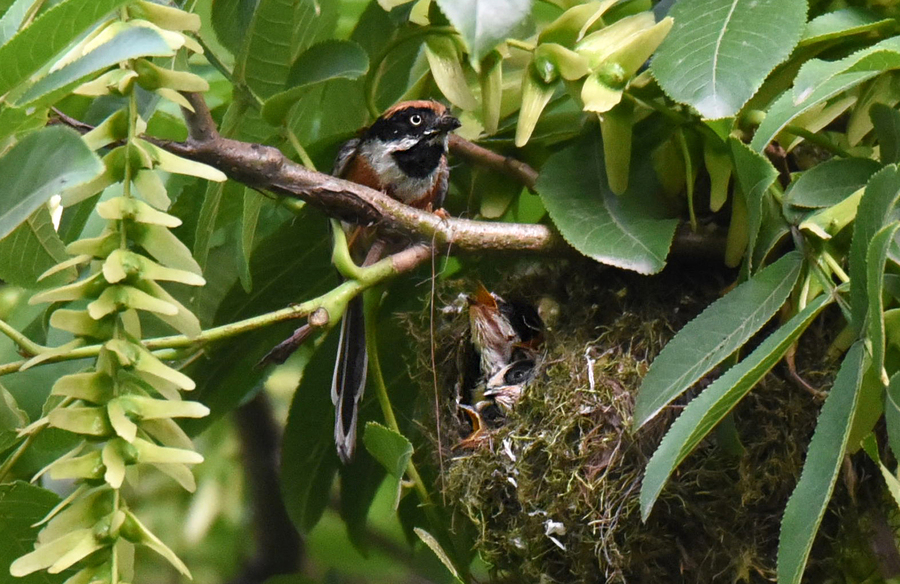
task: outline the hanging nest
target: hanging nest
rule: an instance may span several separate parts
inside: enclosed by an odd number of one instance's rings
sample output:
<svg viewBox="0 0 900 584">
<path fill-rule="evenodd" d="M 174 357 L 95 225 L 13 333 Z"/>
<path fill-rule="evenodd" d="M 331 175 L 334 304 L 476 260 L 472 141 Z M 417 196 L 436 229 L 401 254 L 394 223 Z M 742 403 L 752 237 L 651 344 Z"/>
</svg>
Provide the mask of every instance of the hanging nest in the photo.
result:
<svg viewBox="0 0 900 584">
<path fill-rule="evenodd" d="M 821 403 L 791 379 L 784 364 L 776 367 L 735 409 L 732 427 L 713 432 L 677 470 L 645 523 L 641 522 L 638 497 L 645 464 L 683 404 L 704 386 L 703 382 L 635 434 L 631 429 L 633 399 L 650 363 L 675 332 L 721 294 L 732 275 L 671 268 L 652 279 L 624 273 L 574 259 L 548 266 L 521 263 L 512 276 L 484 283 L 504 298 L 528 302 L 537 307 L 547 326 L 542 371 L 526 389 L 515 407 L 481 445 L 473 448 L 465 441 L 472 428 L 456 407 L 461 358 L 469 343 L 465 296 L 475 291 L 476 279 L 445 281 L 438 289 L 433 327 L 440 396 L 440 424 L 435 423 L 433 401 L 423 404 L 423 431 L 432 469 L 446 501 L 458 520 L 472 524 L 476 550 L 491 567 L 495 582 L 753 582 L 774 580 L 780 520 L 789 495 L 796 484 Z M 874 571 L 865 521 L 840 480 L 810 558 L 807 579 L 822 583 L 857 570 Z M 827 316 L 805 333 L 796 358 L 800 375 L 813 386 L 828 388 L 835 369 L 824 357 L 834 331 L 838 330 L 837 315 Z M 416 353 L 427 357 L 414 366 L 425 397 L 434 395 L 429 314 L 404 315 L 412 337 L 423 345 Z M 887 509 L 879 493 L 873 496 L 880 508 Z"/>
</svg>

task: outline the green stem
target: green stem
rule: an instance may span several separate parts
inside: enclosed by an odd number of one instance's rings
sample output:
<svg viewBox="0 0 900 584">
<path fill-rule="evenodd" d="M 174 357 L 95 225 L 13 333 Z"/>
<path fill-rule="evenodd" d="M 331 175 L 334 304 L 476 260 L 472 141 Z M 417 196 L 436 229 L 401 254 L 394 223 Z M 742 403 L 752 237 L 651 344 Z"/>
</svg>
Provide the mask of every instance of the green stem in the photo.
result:
<svg viewBox="0 0 900 584">
<path fill-rule="evenodd" d="M 536 48 L 534 44 L 529 43 L 512 38 L 508 38 L 505 42 L 510 47 L 516 48 L 525 51 L 529 52 L 533 52 Z"/>
<path fill-rule="evenodd" d="M 46 352 L 51 349 L 34 342 L 0 318 L 0 333 L 4 334 L 16 343 L 23 350 L 30 356 L 35 356 Z"/>
<path fill-rule="evenodd" d="M 854 156 L 821 134 L 812 132 L 799 126 L 789 125 L 783 129 L 783 131 L 796 136 L 801 137 L 812 143 L 821 147 L 827 150 L 833 154 L 845 158 L 853 158 Z"/>
<path fill-rule="evenodd" d="M 331 222 L 333 241 L 332 262 L 340 274 L 346 278 L 351 279 L 359 280 L 361 276 L 362 268 L 356 265 L 351 256 L 346 234 L 339 220 L 332 219 Z"/>
<path fill-rule="evenodd" d="M 833 257 L 830 253 L 823 251 L 822 253 L 822 257 L 826 263 L 840 280 L 845 283 L 850 281 L 850 278 Z"/>
<path fill-rule="evenodd" d="M 685 173 L 686 191 L 689 215 L 692 231 L 696 233 L 698 229 L 698 224 L 694 207 L 694 176 L 690 151 L 683 131 L 680 127 L 677 133 L 685 165 Z"/>
<path fill-rule="evenodd" d="M 291 129 L 287 128 L 285 130 L 287 139 L 298 155 L 303 165 L 313 170 L 317 170 L 313 162 L 295 134 Z"/>
<path fill-rule="evenodd" d="M 389 279 L 400 272 L 394 267 L 392 257 L 387 257 L 372 265 L 365 268 L 359 268 L 356 277 L 345 282 L 323 295 L 308 301 L 272 312 L 206 330 L 194 337 L 177 335 L 147 339 L 143 341 L 145 347 L 161 359 L 171 359 L 177 356 L 176 352 L 157 352 L 162 349 L 178 349 L 221 340 L 242 334 L 277 323 L 307 316 L 319 308 L 324 308 L 333 319 L 342 314 L 348 301 L 363 291 Z M 97 356 L 103 345 L 91 345 L 76 348 L 64 353 L 50 357 L 40 363 L 41 365 L 58 362 L 88 358 Z M 0 365 L 0 376 L 19 371 L 27 361 L 24 360 Z M 32 346 L 47 349 L 28 341 Z M 17 337 L 21 337 L 20 333 L 15 332 Z"/>
<path fill-rule="evenodd" d="M 377 320 L 380 294 L 380 290 L 370 290 L 365 291 L 366 333 L 366 348 L 368 356 L 369 375 L 374 384 L 374 389 L 385 420 L 389 428 L 398 434 L 402 435 L 393 410 L 380 363 L 377 338 Z M 440 530 L 444 540 L 452 545 L 453 541 L 446 527 L 445 523 L 439 515 L 436 508 L 411 456 L 406 467 L 406 474 L 418 496 L 424 513 L 433 530 Z M 456 565 L 457 570 L 462 574 L 464 580 L 468 582 L 468 567 L 464 565 Z M 460 555 L 454 550 L 453 557 L 456 558 Z"/>
<path fill-rule="evenodd" d="M 28 449 L 34 441 L 41 430 L 39 429 L 28 435 L 28 436 L 10 457 L 6 459 L 0 469 L 0 483 L 2 483 L 8 473 L 16 463 Z"/>
</svg>

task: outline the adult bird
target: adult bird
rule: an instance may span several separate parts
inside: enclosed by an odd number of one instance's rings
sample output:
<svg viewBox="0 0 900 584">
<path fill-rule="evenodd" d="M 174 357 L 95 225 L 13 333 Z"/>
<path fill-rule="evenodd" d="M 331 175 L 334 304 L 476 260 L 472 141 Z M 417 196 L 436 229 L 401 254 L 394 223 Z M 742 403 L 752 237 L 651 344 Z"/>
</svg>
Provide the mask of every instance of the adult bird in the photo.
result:
<svg viewBox="0 0 900 584">
<path fill-rule="evenodd" d="M 420 209 L 435 210 L 441 209 L 448 187 L 447 153 L 449 133 L 461 124 L 442 104 L 433 101 L 418 100 L 398 103 L 386 111 L 370 126 L 361 130 L 357 137 L 344 144 L 339 151 L 333 172 L 335 176 L 382 191 L 398 201 Z M 336 408 L 335 439 L 338 454 L 345 464 L 351 460 L 355 446 L 359 403 L 364 393 L 368 362 L 365 340 L 365 326 L 362 297 L 356 297 L 349 302 L 342 319 L 339 344 L 332 385 L 332 400 Z M 345 225 L 352 257 L 363 265 L 370 265 L 402 242 L 390 241 L 379 235 L 376 228 Z"/>
</svg>

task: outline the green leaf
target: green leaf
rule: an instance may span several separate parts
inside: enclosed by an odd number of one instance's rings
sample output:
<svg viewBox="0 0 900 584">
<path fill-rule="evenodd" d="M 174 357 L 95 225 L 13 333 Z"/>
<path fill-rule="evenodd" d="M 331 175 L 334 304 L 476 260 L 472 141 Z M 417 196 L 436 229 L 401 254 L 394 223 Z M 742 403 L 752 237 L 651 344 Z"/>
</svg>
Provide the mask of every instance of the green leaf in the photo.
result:
<svg viewBox="0 0 900 584">
<path fill-rule="evenodd" d="M 675 469 L 713 428 L 718 424 L 775 364 L 779 362 L 787 350 L 800 336 L 818 315 L 833 300 L 826 296 L 820 296 L 773 333 L 748 356 L 721 376 L 688 404 L 671 427 L 648 463 L 642 484 L 640 497 L 642 518 L 646 521 L 662 489 Z"/>
<path fill-rule="evenodd" d="M 478 103 L 471 91 L 459 57 L 457 45 L 452 38 L 444 36 L 434 36 L 426 39 L 425 53 L 431 75 L 441 92 L 450 103 L 462 109 L 470 111 L 478 109 Z"/>
<path fill-rule="evenodd" d="M 698 316 L 682 328 L 654 360 L 640 387 L 635 404 L 633 425 L 637 429 L 654 417 L 659 411 L 747 341 L 772 317 L 786 300 L 800 273 L 803 257 L 797 252 L 792 252 L 762 270 L 708 307 Z"/>
<path fill-rule="evenodd" d="M 890 38 L 838 61 L 828 62 L 814 59 L 805 63 L 796 77 L 794 87 L 784 92 L 769 108 L 763 121 L 758 128 L 751 142 L 751 148 L 761 153 L 781 130 L 797 117 L 824 103 L 831 98 L 860 84 L 886 70 L 900 67 L 900 39 Z"/>
<path fill-rule="evenodd" d="M 327 291 L 335 281 L 330 260 L 330 241 L 326 222 L 313 211 L 300 213 L 295 220 L 286 222 L 255 246 L 250 265 L 252 280 L 259 284 L 248 294 L 238 282 L 234 282 L 217 307 L 211 325 L 225 324 L 285 307 L 291 303 L 313 298 Z M 255 366 L 267 351 L 289 336 L 298 325 L 296 320 L 279 326 L 267 327 L 221 343 L 206 353 L 209 359 L 196 365 L 189 372 L 198 385 L 193 397 L 210 408 L 211 416 L 198 420 L 188 420 L 182 426 L 190 433 L 197 433 L 234 408 L 253 391 L 264 377 L 265 370 Z M 228 269 L 218 265 L 217 270 Z"/>
<path fill-rule="evenodd" d="M 866 9 L 857 7 L 850 7 L 823 14 L 813 19 L 807 24 L 805 33 L 799 44 L 801 46 L 838 39 L 845 39 L 851 35 L 864 34 L 892 24 L 893 19 L 879 19 L 876 14 Z"/>
<path fill-rule="evenodd" d="M 895 373 L 891 378 L 886 392 L 884 409 L 889 445 L 896 459 L 900 454 L 900 373 Z"/>
<path fill-rule="evenodd" d="M 580 252 L 600 262 L 646 274 L 655 273 L 662 270 L 678 221 L 660 216 L 658 200 L 653 196 L 657 191 L 655 174 L 649 171 L 649 157 L 634 161 L 628 189 L 620 197 L 609 190 L 599 132 L 594 133 L 550 157 L 542 170 L 536 188 L 549 214 L 565 239 Z"/>
<path fill-rule="evenodd" d="M 369 56 L 356 41 L 332 39 L 312 46 L 299 56 L 291 67 L 286 83 L 288 90 L 275 94 L 263 104 L 262 115 L 265 120 L 274 125 L 282 123 L 290 109 L 304 93 L 308 91 L 309 86 L 340 78 L 357 79 L 369 70 Z"/>
<path fill-rule="evenodd" d="M 284 89 L 294 57 L 333 27 L 336 16 L 336 2 L 317 2 L 313 0 L 259 0 L 249 30 L 236 73 L 239 78 L 243 78 L 249 86 L 260 98 L 267 99 Z"/>
<path fill-rule="evenodd" d="M 246 292 L 250 292 L 252 288 L 252 276 L 250 272 L 250 262 L 260 213 L 265 197 L 260 193 L 248 187 L 243 187 L 243 207 L 240 246 L 242 252 L 239 270 L 241 282 Z"/>
<path fill-rule="evenodd" d="M 845 455 L 851 424 L 857 405 L 859 389 L 865 364 L 865 352 L 862 342 L 857 342 L 847 353 L 819 416 L 815 432 L 811 441 L 800 479 L 787 504 L 783 517 L 779 542 L 777 567 L 778 581 L 782 584 L 796 584 L 800 582 L 812 544 L 830 498 Z"/>
<path fill-rule="evenodd" d="M 692 106 L 705 118 L 716 119 L 734 116 L 757 90 L 771 71 L 788 56 L 800 37 L 806 23 L 806 2 L 802 0 L 709 0 L 677 2 L 670 13 L 676 23 L 651 62 L 651 71 L 665 92 L 675 100 Z"/>
<path fill-rule="evenodd" d="M 225 191 L 231 196 L 236 196 L 241 185 L 232 181 L 228 181 L 223 183 L 209 182 L 205 191 L 202 205 L 198 216 L 192 253 L 199 265 L 205 269 L 211 245 L 213 233 L 216 226 L 216 221 Z"/>
<path fill-rule="evenodd" d="M 394 505 L 395 511 L 398 506 L 402 489 L 402 481 L 408 464 L 413 452 L 413 448 L 409 440 L 400 434 L 380 424 L 373 422 L 366 423 L 363 439 L 366 448 L 369 452 L 387 471 L 395 480 L 396 495 Z"/>
<path fill-rule="evenodd" d="M 260 0 L 213 0 L 211 8 L 211 16 L 210 20 L 218 41 L 233 54 L 237 55 L 241 53 L 241 49 L 247 38 L 247 32 L 252 21 L 254 12 Z"/>
<path fill-rule="evenodd" d="M 147 27 L 135 26 L 123 31 L 87 54 L 42 78 L 27 90 L 16 102 L 21 106 L 51 103 L 63 95 L 69 89 L 85 80 L 91 75 L 129 59 L 154 56 L 163 57 L 172 55 L 173 51 L 162 36 L 157 32 Z"/>
<path fill-rule="evenodd" d="M 385 468 L 371 456 L 365 449 L 360 447 L 355 451 L 354 458 L 349 465 L 339 465 L 338 473 L 340 485 L 339 492 L 339 514 L 351 543 L 363 554 L 369 553 L 369 542 L 372 532 L 368 524 L 369 511 L 386 476 Z M 360 415 L 373 414 L 378 409 L 374 401 L 369 401 L 360 410 Z"/>
<path fill-rule="evenodd" d="M 283 89 L 290 67 L 292 55 L 289 49 L 295 28 L 295 20 L 299 11 L 305 9 L 311 0 L 304 0 L 297 2 L 290 0 L 259 0 L 253 16 L 241 60 L 236 68 L 236 75 L 243 78 L 251 89 L 265 100 Z"/>
<path fill-rule="evenodd" d="M 869 112 L 879 143 L 879 157 L 882 164 L 891 164 L 900 162 L 900 112 L 893 108 L 881 103 L 875 103 L 870 108 Z"/>
<path fill-rule="evenodd" d="M 850 263 L 849 267 L 851 282 L 850 292 L 852 325 L 857 332 L 863 329 L 868 308 L 868 291 L 866 261 L 869 243 L 878 231 L 891 220 L 900 197 L 900 171 L 896 165 L 891 165 L 872 176 L 861 199 L 857 210 L 850 250 Z"/>
<path fill-rule="evenodd" d="M 758 128 L 750 144 L 751 148 L 758 152 L 762 152 L 778 133 L 794 119 L 802 114 L 807 112 L 831 98 L 860 84 L 877 75 L 875 71 L 865 71 L 842 74 L 834 76 L 803 101 L 795 104 L 790 90 L 786 91 L 770 106 L 765 118 Z"/>
<path fill-rule="evenodd" d="M 836 205 L 858 190 L 864 187 L 873 174 L 880 170 L 881 166 L 878 162 L 867 158 L 853 158 L 849 159 L 833 158 L 815 166 L 800 175 L 798 179 L 792 183 L 784 198 L 786 204 L 807 208 L 821 208 Z"/>
<path fill-rule="evenodd" d="M 735 172 L 741 191 L 744 195 L 748 213 L 747 220 L 748 233 L 747 258 L 745 264 L 747 274 L 752 273 L 753 268 L 752 253 L 755 247 L 761 224 L 763 200 L 769 187 L 774 183 L 778 176 L 778 172 L 766 157 L 751 150 L 747 145 L 732 136 L 729 140 Z"/>
<path fill-rule="evenodd" d="M 99 159 L 85 144 L 75 131 L 61 127 L 51 127 L 28 135 L 0 158 L 0 176 L 4 177 L 3 185 L 0 189 L 0 238 L 5 237 L 55 194 L 62 190 L 88 182 L 103 171 L 103 166 Z"/>
<path fill-rule="evenodd" d="M 25 427 L 29 422 L 28 416 L 18 405 L 13 395 L 2 385 L 0 385 L 0 432 L 13 431 Z"/>
<path fill-rule="evenodd" d="M 5 94 L 20 84 L 49 63 L 51 59 L 103 17 L 132 0 L 65 0 L 42 13 L 32 24 L 21 31 L 0 48 L 0 62 L 4 63 L 4 67 L 0 68 L 0 95 Z"/>
<path fill-rule="evenodd" d="M 438 558 L 456 580 L 461 581 L 459 574 L 449 556 L 444 550 L 436 538 L 426 531 L 420 528 L 414 528 L 414 532 L 419 538 Z"/>
<path fill-rule="evenodd" d="M 17 33 L 24 20 L 35 3 L 35 0 L 16 0 L 4 2 L 10 5 L 4 10 L 0 10 L 4 14 L 0 19 L 0 47 L 4 44 Z"/>
<path fill-rule="evenodd" d="M 56 286 L 74 279 L 76 272 L 72 267 L 38 282 L 38 277 L 51 267 L 68 259 L 64 244 L 54 228 L 49 210 L 42 205 L 11 233 L 0 240 L 0 278 L 6 282 L 29 289 L 41 289 Z"/>
<path fill-rule="evenodd" d="M 900 39 L 892 37 L 836 61 L 828 61 L 820 59 L 812 59 L 804 63 L 798 72 L 791 90 L 795 104 L 802 103 L 819 88 L 828 84 L 831 79 L 842 74 L 858 72 L 880 72 L 900 67 Z"/>
<path fill-rule="evenodd" d="M 0 523 L 3 527 L 0 531 L 0 571 L 6 581 L 12 581 L 16 584 L 55 584 L 61 582 L 70 575 L 52 575 L 42 572 L 19 578 L 12 579 L 9 575 L 10 566 L 14 560 L 32 551 L 39 529 L 31 526 L 43 518 L 59 501 L 59 497 L 50 491 L 17 480 L 17 482 L 0 485 Z"/>
<path fill-rule="evenodd" d="M 872 366 L 884 385 L 888 385 L 889 380 L 884 369 L 885 345 L 885 325 L 883 317 L 884 306 L 883 301 L 883 281 L 885 266 L 888 256 L 888 250 L 900 225 L 900 221 L 895 221 L 880 229 L 872 238 L 868 247 L 866 264 L 867 270 L 868 305 L 867 326 L 867 336 L 872 348 Z"/>
<path fill-rule="evenodd" d="M 287 80 L 288 87 L 294 87 L 308 85 L 338 78 L 356 79 L 366 73 L 369 67 L 369 60 L 368 55 L 358 43 L 348 40 L 330 39 L 309 47 L 292 63 Z"/>
<path fill-rule="evenodd" d="M 869 434 L 862 442 L 863 448 L 873 462 L 877 464 L 885 481 L 887 487 L 896 505 L 900 508 L 900 481 L 882 462 L 879 455 L 877 440 L 874 434 Z"/>
<path fill-rule="evenodd" d="M 281 491 L 287 511 L 294 523 L 301 532 L 307 532 L 315 526 L 324 511 L 330 496 L 331 484 L 339 463 L 333 439 L 334 417 L 334 408 L 331 402 L 329 389 L 333 372 L 338 336 L 335 331 L 322 345 L 311 358 L 305 369 L 299 386 L 295 392 L 282 442 Z"/>
<path fill-rule="evenodd" d="M 531 0 L 437 0 L 438 6 L 453 26 L 459 31 L 468 50 L 473 63 L 479 63 L 488 52 L 512 34 L 513 32 L 531 13 Z"/>
</svg>

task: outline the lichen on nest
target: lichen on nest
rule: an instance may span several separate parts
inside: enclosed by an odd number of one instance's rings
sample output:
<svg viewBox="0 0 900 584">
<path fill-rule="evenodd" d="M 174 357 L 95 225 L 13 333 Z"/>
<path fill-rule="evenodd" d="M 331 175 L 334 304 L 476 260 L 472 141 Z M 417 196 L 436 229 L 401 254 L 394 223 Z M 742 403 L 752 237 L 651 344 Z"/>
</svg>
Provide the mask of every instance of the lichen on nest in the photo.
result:
<svg viewBox="0 0 900 584">
<path fill-rule="evenodd" d="M 432 419 L 422 424 L 434 474 L 443 467 L 443 497 L 456 515 L 475 526 L 476 548 L 498 580 L 525 582 L 665 582 L 756 581 L 773 579 L 781 513 L 799 474 L 820 405 L 777 368 L 735 409 L 734 425 L 744 453 L 729 453 L 714 439 L 707 439 L 681 466 L 662 494 L 647 523 L 641 522 L 638 499 L 644 465 L 684 401 L 677 402 L 636 434 L 630 428 L 634 396 L 651 361 L 676 331 L 717 297 L 728 281 L 722 274 L 689 272 L 672 268 L 651 279 L 572 260 L 549 267 L 529 263 L 487 286 L 504 297 L 540 306 L 547 324 L 544 369 L 482 448 L 460 449 L 458 444 L 472 430 L 454 410 L 455 387 L 468 331 L 459 296 L 473 291 L 473 278 L 444 281 L 438 289 L 436 321 L 423 314 L 405 315 L 410 334 L 422 344 L 434 343 L 441 400 L 439 425 Z M 848 533 L 849 525 L 831 518 L 852 512 L 846 492 L 840 484 L 807 569 L 807 577 L 831 572 L 838 561 L 833 550 L 859 537 Z M 814 385 L 824 386 L 834 371 L 823 362 L 830 335 L 829 327 L 818 324 L 806 333 L 797 358 L 802 375 Z M 433 396 L 430 349 L 416 352 L 427 357 L 415 366 L 425 396 Z M 433 411 L 433 404 L 422 407 L 424 416 Z"/>
</svg>

